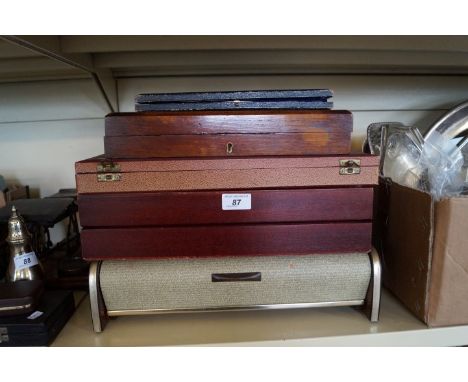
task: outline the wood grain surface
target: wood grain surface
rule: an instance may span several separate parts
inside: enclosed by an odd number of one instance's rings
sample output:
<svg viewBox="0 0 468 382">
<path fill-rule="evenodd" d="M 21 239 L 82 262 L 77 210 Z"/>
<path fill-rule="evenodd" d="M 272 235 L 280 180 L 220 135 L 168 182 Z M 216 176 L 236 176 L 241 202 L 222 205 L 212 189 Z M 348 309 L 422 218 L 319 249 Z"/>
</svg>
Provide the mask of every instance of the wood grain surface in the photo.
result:
<svg viewBox="0 0 468 382">
<path fill-rule="evenodd" d="M 350 135 L 353 125 L 352 112 L 341 110 L 292 111 L 288 110 L 264 111 L 205 111 L 201 112 L 115 113 L 107 115 L 105 119 L 105 136 L 132 136 L 169 135 L 180 134 L 184 135 L 217 134 L 236 134 L 247 133 L 251 134 L 268 133 L 311 133 L 315 132 L 330 133 L 344 132 Z"/>
<path fill-rule="evenodd" d="M 252 134 L 224 134 L 202 135 L 177 135 L 104 137 L 104 144 L 105 155 L 110 158 L 132 158 L 181 157 L 202 157 L 268 156 L 315 155 L 326 155 L 349 154 L 351 146 L 350 133 L 315 132 L 313 133 L 286 133 Z"/>
<path fill-rule="evenodd" d="M 251 194 L 251 210 L 222 210 L 222 195 L 225 191 L 127 193 L 93 194 L 79 195 L 78 200 L 81 226 L 86 227 L 159 226 L 178 225 L 216 224 L 261 223 L 310 222 L 372 220 L 373 189 L 369 187 L 282 190 L 237 190 L 229 191 L 230 194 L 247 193 Z"/>
<path fill-rule="evenodd" d="M 83 258 L 87 260 L 154 258 L 171 257 L 243 256 L 282 255 L 299 255 L 304 254 L 366 252 L 371 250 L 371 222 L 350 222 L 348 223 L 286 224 L 223 225 L 179 227 L 147 227 L 83 229 L 81 236 Z"/>
</svg>

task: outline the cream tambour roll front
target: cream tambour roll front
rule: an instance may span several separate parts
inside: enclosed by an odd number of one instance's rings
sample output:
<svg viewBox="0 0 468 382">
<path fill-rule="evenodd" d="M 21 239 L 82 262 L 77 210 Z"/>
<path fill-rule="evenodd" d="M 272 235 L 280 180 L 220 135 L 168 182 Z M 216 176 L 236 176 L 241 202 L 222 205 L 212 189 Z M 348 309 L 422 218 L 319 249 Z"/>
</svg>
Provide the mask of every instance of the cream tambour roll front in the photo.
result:
<svg viewBox="0 0 468 382">
<path fill-rule="evenodd" d="M 110 260 L 92 263 L 90 275 L 90 287 L 94 326 L 96 331 L 101 331 L 104 317 L 111 316 L 178 312 L 185 311 L 193 311 L 297 307 L 363 305 L 373 287 L 378 312 L 378 299 L 380 292 L 380 267 L 376 268 L 378 259 L 367 253 L 344 254 L 281 256 L 225 257 L 146 260 Z M 378 319 L 375 313 L 372 320 Z"/>
</svg>

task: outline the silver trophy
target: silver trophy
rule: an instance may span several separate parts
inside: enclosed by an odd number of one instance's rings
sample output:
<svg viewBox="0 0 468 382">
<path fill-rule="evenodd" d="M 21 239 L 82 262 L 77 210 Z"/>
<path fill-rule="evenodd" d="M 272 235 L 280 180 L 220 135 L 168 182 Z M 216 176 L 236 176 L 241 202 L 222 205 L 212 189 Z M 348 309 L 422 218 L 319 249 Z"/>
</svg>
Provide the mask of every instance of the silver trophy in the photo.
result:
<svg viewBox="0 0 468 382">
<path fill-rule="evenodd" d="M 21 280 L 38 280 L 43 279 L 43 269 L 35 253 L 32 248 L 31 241 L 31 236 L 22 217 L 17 212 L 14 206 L 12 208 L 12 214 L 8 222 L 8 235 L 6 241 L 8 242 L 10 249 L 10 258 L 7 276 L 7 281 L 14 282 Z"/>
</svg>

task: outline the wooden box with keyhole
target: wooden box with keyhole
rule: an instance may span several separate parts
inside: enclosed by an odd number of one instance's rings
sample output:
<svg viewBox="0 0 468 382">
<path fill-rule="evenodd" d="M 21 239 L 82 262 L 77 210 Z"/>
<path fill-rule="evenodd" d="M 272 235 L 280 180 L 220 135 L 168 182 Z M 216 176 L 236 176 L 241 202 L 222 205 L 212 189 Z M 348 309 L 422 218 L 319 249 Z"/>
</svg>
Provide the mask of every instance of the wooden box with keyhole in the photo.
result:
<svg viewBox="0 0 468 382">
<path fill-rule="evenodd" d="M 322 155 L 333 155 L 346 154 L 350 152 L 352 126 L 352 115 L 349 111 L 323 110 L 257 110 L 253 111 L 231 111 L 118 113 L 110 114 L 106 117 L 105 144 L 105 154 L 107 158 L 207 157 L 283 156 Z"/>
</svg>

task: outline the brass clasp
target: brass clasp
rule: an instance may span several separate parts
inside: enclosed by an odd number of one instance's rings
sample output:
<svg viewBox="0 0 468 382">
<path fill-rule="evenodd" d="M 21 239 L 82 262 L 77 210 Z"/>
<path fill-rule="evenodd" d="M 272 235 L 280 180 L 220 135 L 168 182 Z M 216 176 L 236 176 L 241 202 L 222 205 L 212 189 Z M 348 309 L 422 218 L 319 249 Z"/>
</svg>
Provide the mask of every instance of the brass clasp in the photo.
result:
<svg viewBox="0 0 468 382">
<path fill-rule="evenodd" d="M 97 165 L 97 182 L 109 182 L 120 181 L 122 176 L 120 172 L 121 168 L 119 164 L 116 164 L 111 161 L 103 161 Z"/>
<path fill-rule="evenodd" d="M 102 174 L 97 174 L 97 178 L 98 182 L 111 182 L 120 181 L 122 176 L 120 173 L 106 173 Z"/>
<path fill-rule="evenodd" d="M 119 164 L 116 164 L 111 161 L 102 161 L 101 163 L 97 165 L 97 172 L 100 173 L 112 173 L 119 172 L 122 170 L 121 169 Z"/>
<path fill-rule="evenodd" d="M 360 174 L 361 170 L 361 160 L 359 159 L 343 159 L 339 160 L 339 167 L 340 165 L 339 174 L 342 175 L 349 175 Z"/>
</svg>

